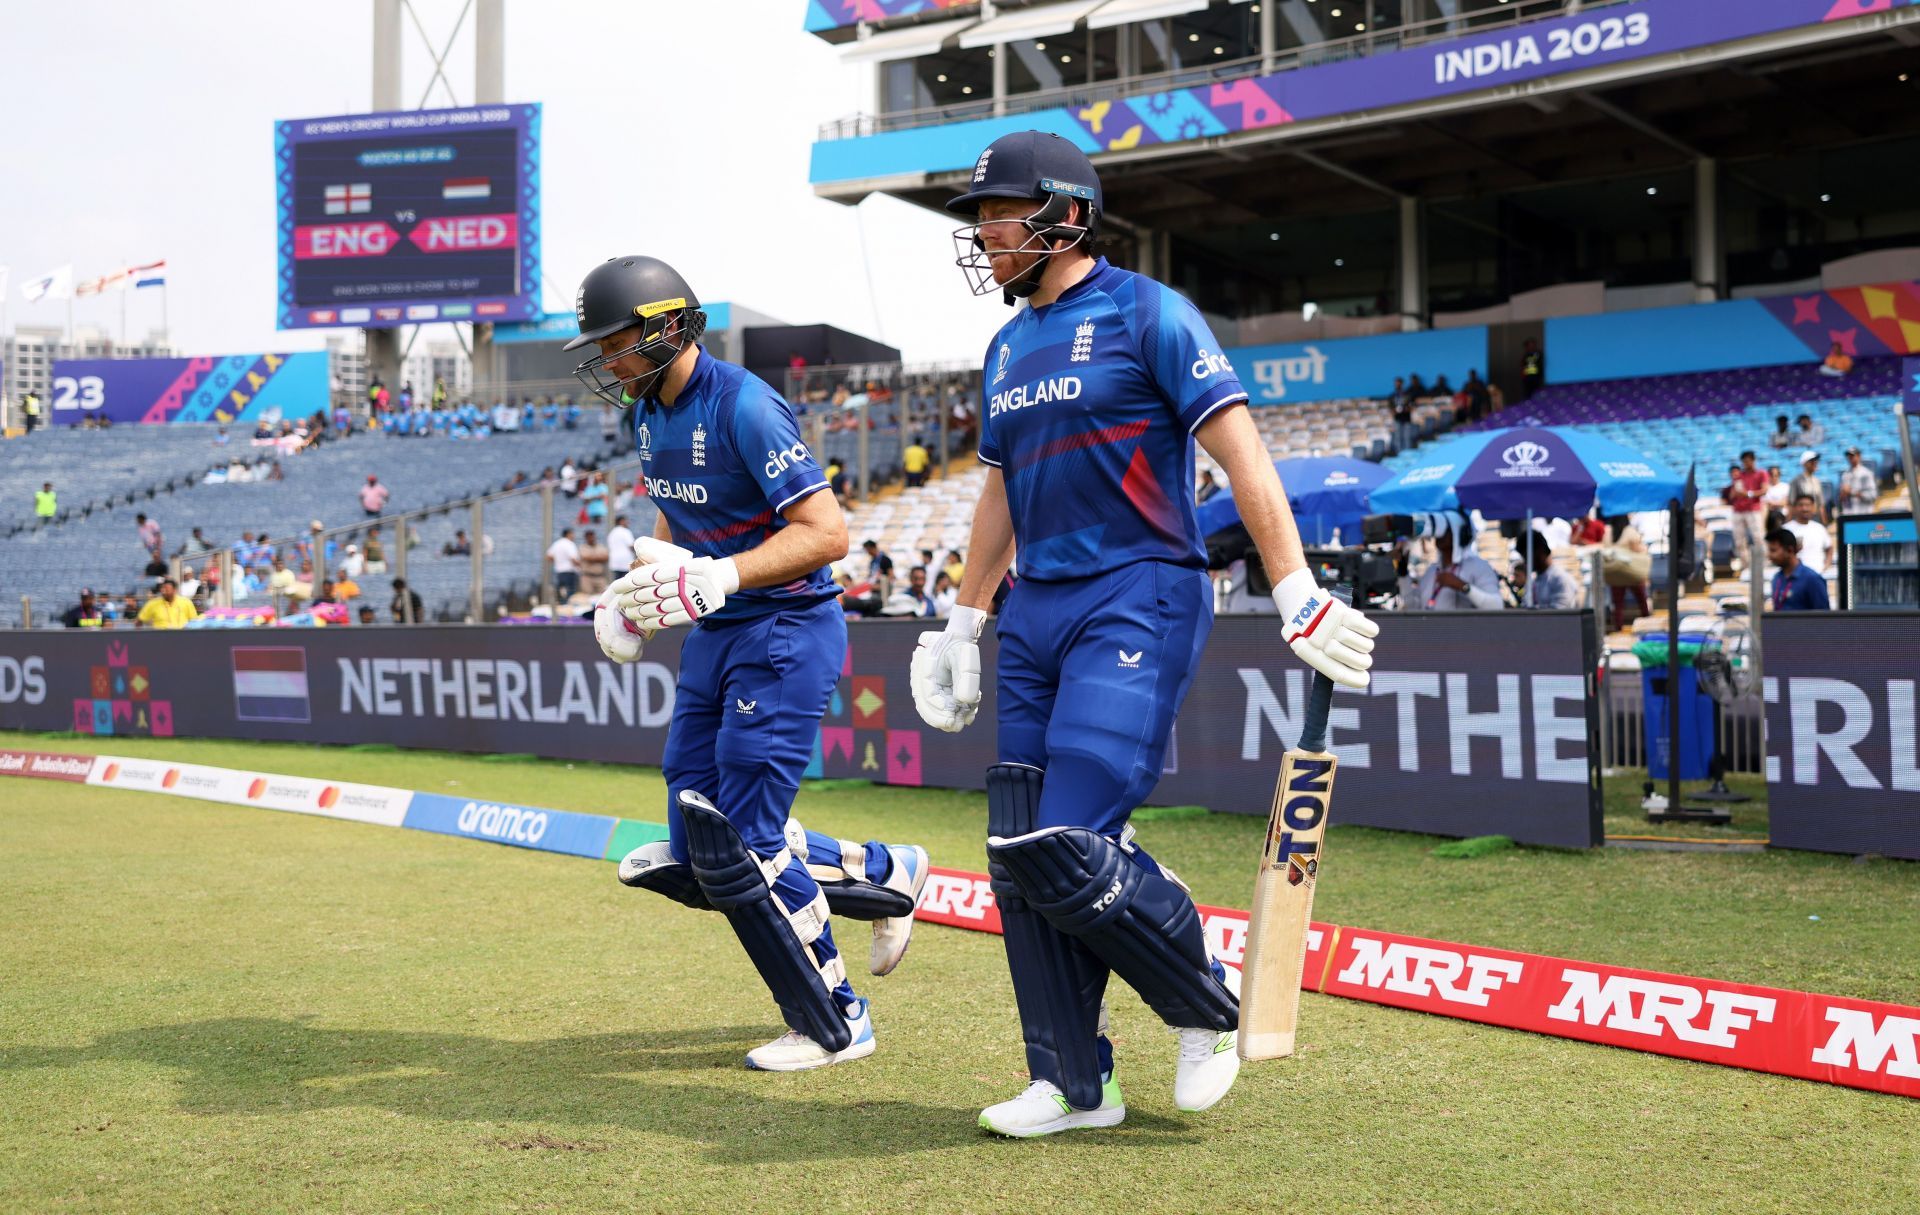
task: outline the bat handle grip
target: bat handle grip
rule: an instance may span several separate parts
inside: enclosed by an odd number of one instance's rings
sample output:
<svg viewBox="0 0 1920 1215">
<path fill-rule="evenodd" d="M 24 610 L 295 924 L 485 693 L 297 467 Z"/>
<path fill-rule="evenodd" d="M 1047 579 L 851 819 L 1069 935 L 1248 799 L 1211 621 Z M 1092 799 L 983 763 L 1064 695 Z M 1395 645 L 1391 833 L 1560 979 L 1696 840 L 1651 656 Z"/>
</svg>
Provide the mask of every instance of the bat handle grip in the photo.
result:
<svg viewBox="0 0 1920 1215">
<path fill-rule="evenodd" d="M 1325 750 L 1328 723 L 1334 686 L 1333 681 L 1325 675 L 1315 671 L 1312 676 L 1298 749 L 1307 752 L 1317 753 Z M 1329 592 L 1345 603 L 1351 603 L 1350 591 L 1336 585 L 1329 588 Z"/>
</svg>

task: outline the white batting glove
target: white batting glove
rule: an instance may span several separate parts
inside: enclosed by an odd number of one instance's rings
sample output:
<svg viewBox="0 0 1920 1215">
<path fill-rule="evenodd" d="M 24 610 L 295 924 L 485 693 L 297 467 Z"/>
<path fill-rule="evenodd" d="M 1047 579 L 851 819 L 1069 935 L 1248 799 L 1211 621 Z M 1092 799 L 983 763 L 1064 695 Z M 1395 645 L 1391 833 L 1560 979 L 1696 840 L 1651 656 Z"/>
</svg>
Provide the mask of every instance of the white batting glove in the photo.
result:
<svg viewBox="0 0 1920 1215">
<path fill-rule="evenodd" d="M 634 569 L 622 582 L 630 582 L 630 589 L 621 593 L 615 601 L 627 619 L 646 630 L 692 624 L 719 611 L 726 604 L 727 596 L 738 591 L 740 582 L 733 558 L 696 557 L 681 564 L 661 562 Z"/>
<path fill-rule="evenodd" d="M 1337 683 L 1354 688 L 1366 688 L 1370 679 L 1369 670 L 1379 625 L 1319 586 L 1310 571 L 1303 568 L 1288 575 L 1273 587 L 1272 597 L 1283 619 L 1283 635 L 1295 654 L 1303 661 Z"/>
<path fill-rule="evenodd" d="M 922 632 L 911 662 L 910 681 L 916 707 L 924 722 L 944 732 L 957 733 L 975 719 L 981 701 L 979 639 L 987 614 L 976 608 L 956 605 L 951 611 L 947 628 L 943 632 Z"/>
<path fill-rule="evenodd" d="M 617 664 L 624 664 L 639 659 L 643 652 L 645 642 L 652 634 L 626 618 L 614 603 L 613 588 L 609 587 L 596 600 L 593 617 L 595 637 L 606 657 Z"/>
</svg>

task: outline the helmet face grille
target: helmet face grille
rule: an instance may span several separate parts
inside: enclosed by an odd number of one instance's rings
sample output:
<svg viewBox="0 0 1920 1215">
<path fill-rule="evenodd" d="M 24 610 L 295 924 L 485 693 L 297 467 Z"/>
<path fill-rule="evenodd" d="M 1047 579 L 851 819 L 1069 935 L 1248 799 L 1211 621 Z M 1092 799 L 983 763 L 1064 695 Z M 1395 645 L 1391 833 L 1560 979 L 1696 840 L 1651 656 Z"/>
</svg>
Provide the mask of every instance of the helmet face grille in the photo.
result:
<svg viewBox="0 0 1920 1215">
<path fill-rule="evenodd" d="M 1090 245 L 1093 230 L 1090 224 L 1065 222 L 1071 213 L 1071 200 L 1064 194 L 1050 194 L 1039 209 L 1023 219 L 985 221 L 959 227 L 952 232 L 956 255 L 955 264 L 961 269 L 973 296 L 985 295 L 997 289 L 1019 297 L 1029 296 L 1038 289 L 1040 279 L 1051 256 Z M 1027 229 L 1027 237 L 1013 249 L 988 251 L 981 233 L 987 223 L 1021 223 Z M 1033 266 L 1018 279 L 1001 286 L 993 276 L 993 258 L 1024 254 L 1040 254 Z M 1061 247 L 1054 247 L 1059 240 L 1067 243 Z"/>
<path fill-rule="evenodd" d="M 658 311 L 638 323 L 639 335 L 634 342 L 611 353 L 603 353 L 588 358 L 575 368 L 575 377 L 598 397 L 624 410 L 654 395 L 668 367 L 690 344 L 697 343 L 705 331 L 707 319 L 703 310 L 685 308 L 685 300 L 672 300 L 677 309 Z M 655 365 L 653 370 L 636 377 L 622 377 L 611 368 L 610 364 L 637 356 Z"/>
</svg>

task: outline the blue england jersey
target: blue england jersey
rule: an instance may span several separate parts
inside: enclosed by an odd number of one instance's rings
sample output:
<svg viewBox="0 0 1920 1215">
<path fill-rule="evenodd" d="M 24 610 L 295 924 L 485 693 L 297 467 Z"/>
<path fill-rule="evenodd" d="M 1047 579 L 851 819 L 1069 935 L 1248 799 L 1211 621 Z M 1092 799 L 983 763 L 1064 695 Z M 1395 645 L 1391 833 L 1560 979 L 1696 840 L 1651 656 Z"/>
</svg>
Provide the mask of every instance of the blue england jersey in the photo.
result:
<svg viewBox="0 0 1920 1215">
<path fill-rule="evenodd" d="M 1195 306 L 1155 280 L 1110 266 L 1103 257 L 1087 275 L 1046 308 L 1024 308 L 997 333 L 984 362 L 980 459 L 1003 471 L 1016 540 L 1019 575 L 1044 582 L 1080 579 L 1146 560 L 1204 569 L 1206 548 L 1194 514 L 1194 430 L 1212 413 L 1248 396 Z"/>
<path fill-rule="evenodd" d="M 828 488 L 828 479 L 802 441 L 790 405 L 766 383 L 740 367 L 712 358 L 702 347 L 691 377 L 671 407 L 650 400 L 632 411 L 637 453 L 643 468 L 642 488 L 669 523 L 673 542 L 702 556 L 731 557 L 756 547 L 788 524 L 780 513 L 809 494 Z M 838 596 L 839 590 L 824 567 L 778 587 L 743 589 L 728 597 L 723 609 L 705 619 L 720 622 L 751 619 L 789 608 L 804 608 Z"/>
</svg>

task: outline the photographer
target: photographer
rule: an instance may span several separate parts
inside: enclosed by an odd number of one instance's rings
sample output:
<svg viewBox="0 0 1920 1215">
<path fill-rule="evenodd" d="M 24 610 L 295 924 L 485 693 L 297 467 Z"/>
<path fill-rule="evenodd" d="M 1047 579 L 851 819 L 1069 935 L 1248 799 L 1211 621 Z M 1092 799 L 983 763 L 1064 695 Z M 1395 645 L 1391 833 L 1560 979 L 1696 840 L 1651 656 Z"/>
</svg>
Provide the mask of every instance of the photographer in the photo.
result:
<svg viewBox="0 0 1920 1215">
<path fill-rule="evenodd" d="M 1448 511 L 1431 515 L 1427 531 L 1434 536 L 1439 559 L 1421 574 L 1414 594 L 1404 606 L 1409 610 L 1502 610 L 1505 606 L 1500 593 L 1500 579 L 1493 567 L 1471 550 L 1472 525 L 1462 512 Z"/>
</svg>

